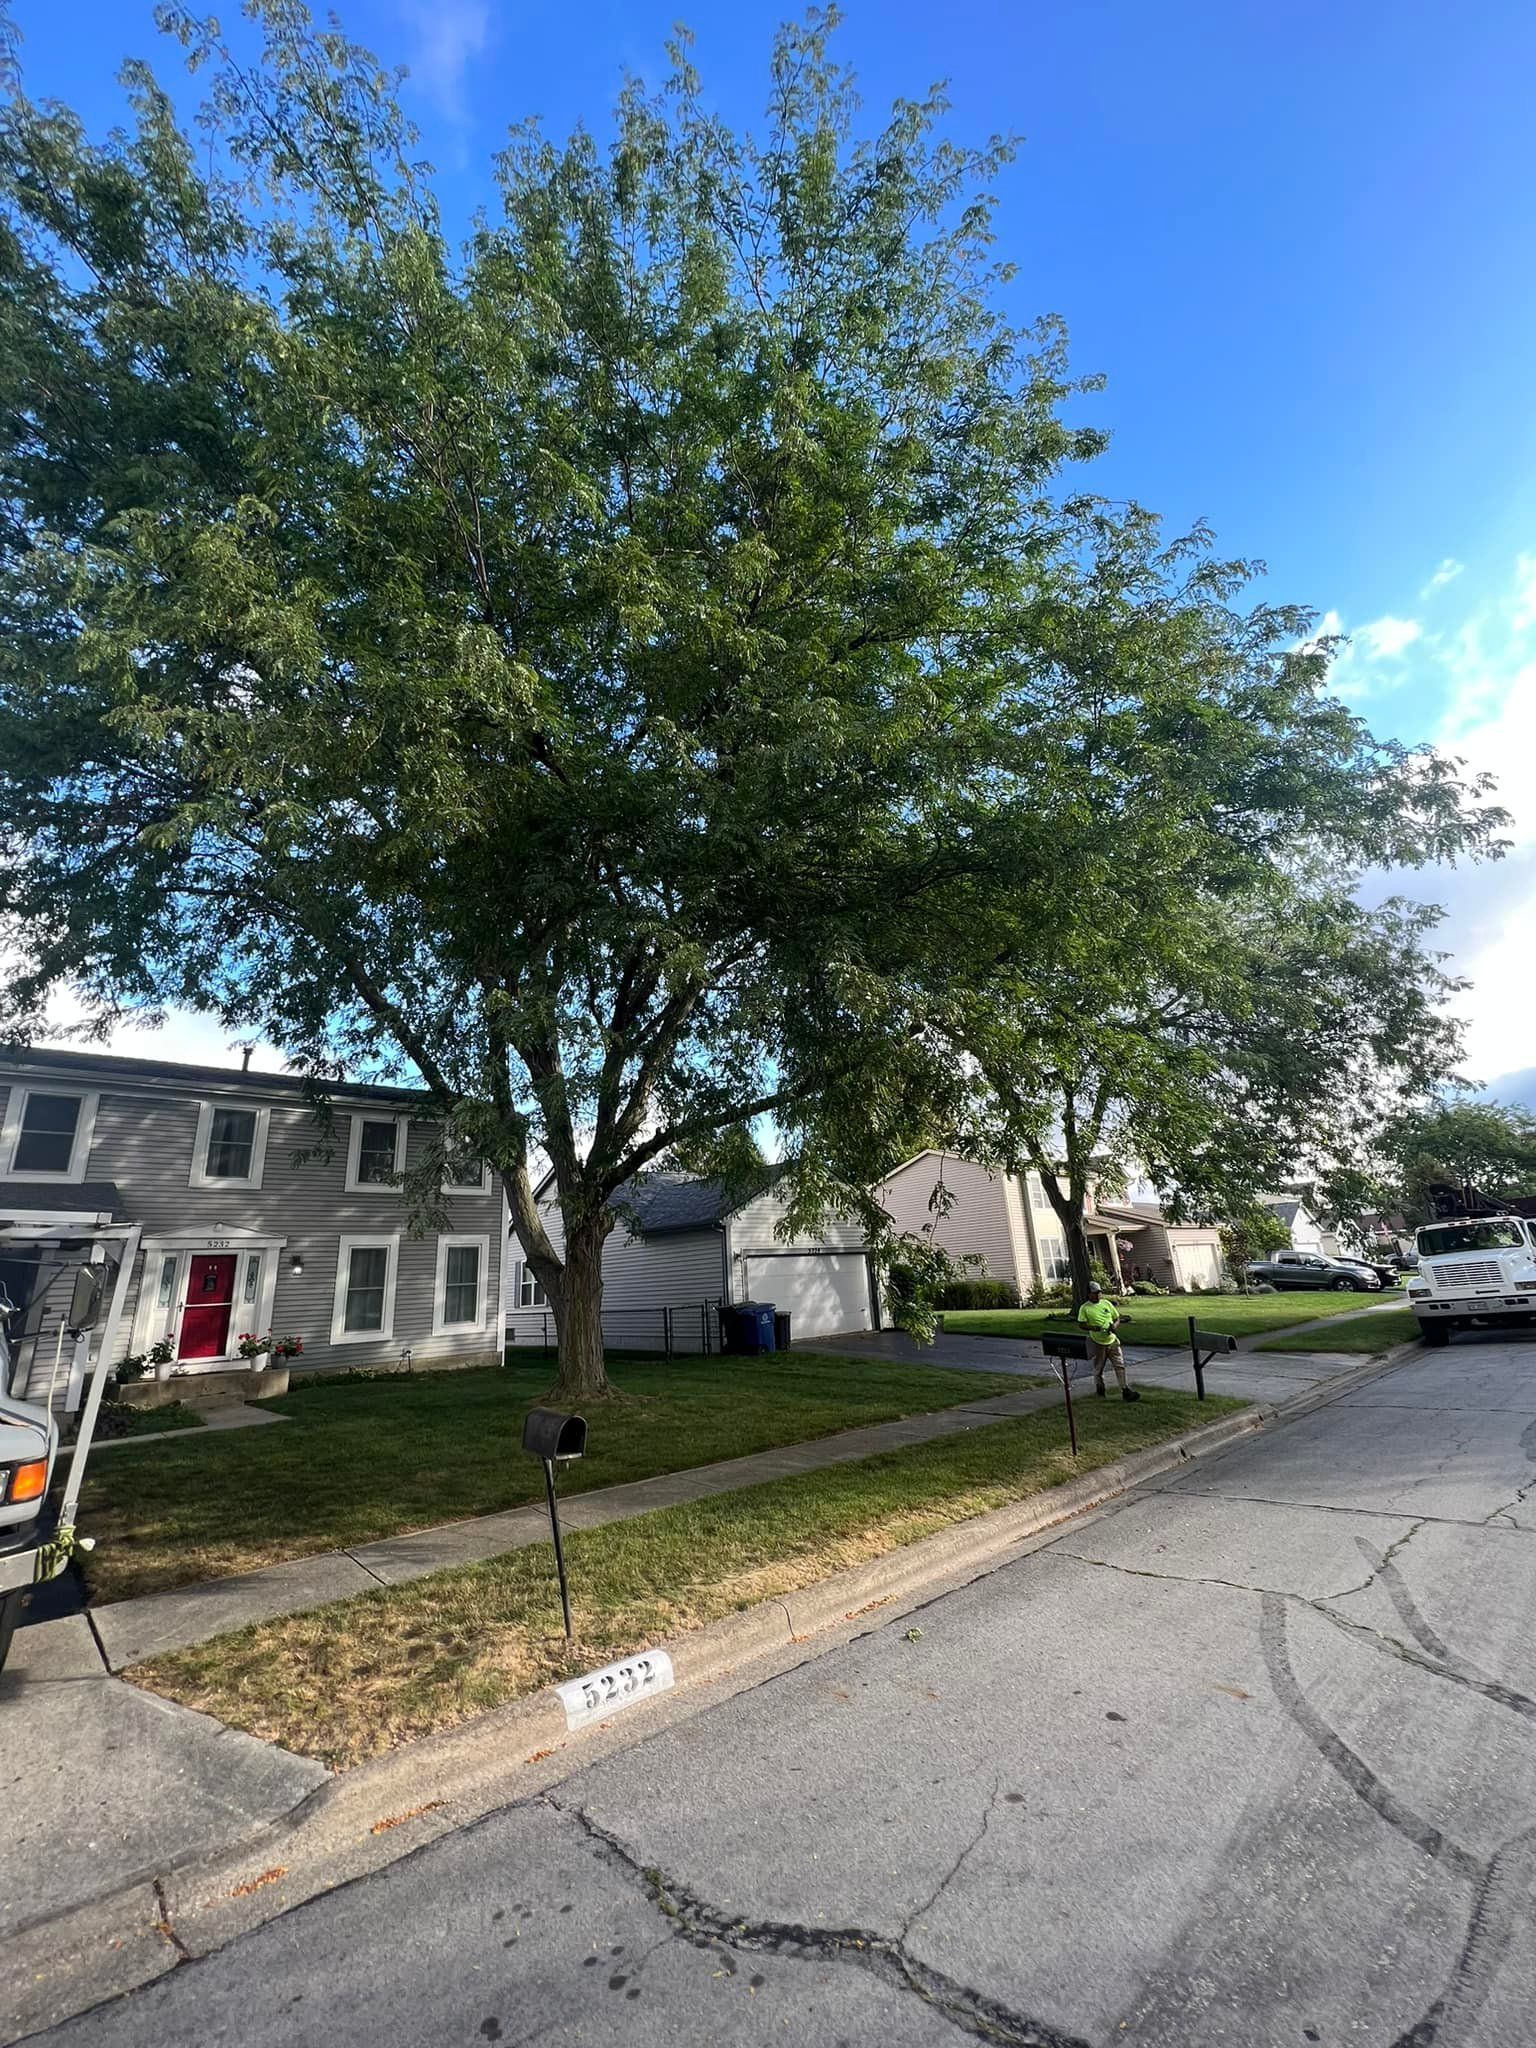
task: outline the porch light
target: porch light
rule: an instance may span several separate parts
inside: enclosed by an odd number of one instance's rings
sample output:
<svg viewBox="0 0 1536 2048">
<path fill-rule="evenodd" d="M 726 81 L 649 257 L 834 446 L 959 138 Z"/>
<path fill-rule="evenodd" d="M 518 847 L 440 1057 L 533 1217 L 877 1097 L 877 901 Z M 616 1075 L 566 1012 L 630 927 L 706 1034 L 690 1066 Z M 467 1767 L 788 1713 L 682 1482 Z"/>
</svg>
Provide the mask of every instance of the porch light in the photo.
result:
<svg viewBox="0 0 1536 2048">
<path fill-rule="evenodd" d="M 296 1254 L 290 1258 L 289 1269 L 290 1275 L 296 1278 L 302 1276 L 304 1269 L 304 1263 L 302 1255 Z"/>
</svg>

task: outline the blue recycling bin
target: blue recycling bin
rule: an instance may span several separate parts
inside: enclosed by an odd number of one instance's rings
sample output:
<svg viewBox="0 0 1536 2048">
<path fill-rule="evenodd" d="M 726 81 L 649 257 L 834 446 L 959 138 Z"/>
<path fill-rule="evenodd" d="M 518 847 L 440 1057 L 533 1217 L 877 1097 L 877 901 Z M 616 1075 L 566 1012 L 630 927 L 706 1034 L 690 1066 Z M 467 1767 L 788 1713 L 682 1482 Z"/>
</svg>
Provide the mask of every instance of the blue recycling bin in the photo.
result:
<svg viewBox="0 0 1536 2048">
<path fill-rule="evenodd" d="M 731 1305 L 722 1309 L 721 1317 L 726 1347 L 730 1352 L 740 1355 L 754 1355 L 775 1350 L 775 1312 L 773 1303 L 748 1302 Z"/>
</svg>

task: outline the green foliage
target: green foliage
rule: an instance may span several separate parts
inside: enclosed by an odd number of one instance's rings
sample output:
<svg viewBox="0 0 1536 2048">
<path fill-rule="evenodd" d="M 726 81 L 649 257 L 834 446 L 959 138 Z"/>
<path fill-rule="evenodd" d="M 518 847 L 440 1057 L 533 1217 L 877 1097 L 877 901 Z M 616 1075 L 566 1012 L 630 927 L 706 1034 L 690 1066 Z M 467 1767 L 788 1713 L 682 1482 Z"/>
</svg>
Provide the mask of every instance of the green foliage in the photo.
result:
<svg viewBox="0 0 1536 2048">
<path fill-rule="evenodd" d="M 1468 1182 L 1493 1201 L 1536 1194 L 1536 1117 L 1522 1107 L 1483 1100 L 1463 1088 L 1402 1107 L 1384 1119 L 1373 1138 L 1372 1156 L 1364 1170 L 1335 1171 L 1323 1185 L 1323 1202 L 1329 1220 L 1360 1228 L 1365 1217 L 1382 1212 L 1401 1213 L 1411 1227 L 1431 1218 L 1427 1188 L 1438 1181 L 1458 1188 Z"/>
<path fill-rule="evenodd" d="M 262 59 L 237 65 L 212 26 L 173 5 L 161 17 L 212 81 L 196 143 L 145 66 L 127 68 L 132 125 L 97 142 L 69 110 L 15 93 L 0 123 L 0 846 L 0 932 L 19 958 L 0 1025 L 24 1037 L 57 983 L 72 983 L 102 1018 L 175 1001 L 272 1039 L 321 1085 L 339 1071 L 425 1078 L 450 1145 L 494 1164 L 560 1329 L 563 1369 L 600 1392 L 599 1259 L 615 1190 L 657 1161 L 739 1168 L 754 1116 L 781 1110 L 801 1150 L 807 1202 L 840 1185 L 835 1119 L 810 1144 L 803 1107 L 855 1073 L 879 1116 L 912 1099 L 890 1041 L 877 1077 L 863 1039 L 883 1000 L 868 927 L 912 920 L 990 860 L 975 828 L 1011 796 L 998 707 L 1028 683 L 1026 648 L 1055 545 L 1049 478 L 1103 438 L 1060 417 L 1072 385 L 1058 326 L 1013 327 L 1000 309 L 986 189 L 1010 150 L 947 140 L 942 95 L 898 104 L 882 133 L 858 135 L 852 83 L 829 54 L 830 14 L 779 34 L 760 141 L 727 130 L 680 46 L 662 92 L 624 88 L 610 145 L 519 129 L 497 163 L 494 202 L 465 248 L 451 247 L 388 77 L 292 0 L 254 0 Z M 530 1160 L 550 1160 L 566 1229 L 557 1256 L 532 1199 Z M 431 1163 L 408 1192 L 429 1211 L 439 1176 Z"/>
<path fill-rule="evenodd" d="M 1253 1204 L 1222 1225 L 1219 1234 L 1227 1271 L 1239 1283 L 1245 1282 L 1248 1265 L 1290 1245 L 1290 1233 L 1274 1211 L 1261 1204 Z"/>
<path fill-rule="evenodd" d="M 943 1287 L 938 1298 L 938 1306 L 943 1309 L 1016 1308 L 1020 1305 L 1019 1290 L 1014 1282 L 992 1278 L 975 1278 L 951 1282 Z"/>
<path fill-rule="evenodd" d="M 996 1169 L 1038 1171 L 1071 1254 L 1076 1293 L 1089 1281 L 1084 1218 L 1094 1187 L 1148 1173 L 1171 1216 L 1238 1213 L 1306 1157 L 1352 1158 L 1364 1149 L 1382 1103 L 1450 1071 L 1458 1039 L 1443 1002 L 1453 989 L 1429 943 L 1437 912 L 1395 898 L 1371 910 L 1353 900 L 1361 871 L 1496 851 L 1501 815 L 1485 807 L 1485 785 L 1438 756 L 1380 741 L 1325 689 L 1330 645 L 1308 641 L 1306 613 L 1250 600 L 1251 564 L 1219 560 L 1203 530 L 1169 542 L 1148 513 L 1081 500 L 1069 508 L 1076 550 L 1042 598 L 1032 629 L 1041 680 L 1016 731 L 1048 779 L 1049 860 L 1036 860 L 1017 820 L 999 823 L 994 852 L 1015 880 L 1009 892 L 958 882 L 931 937 L 931 960 L 906 966 L 924 1042 L 955 1077 L 944 1140 Z"/>
<path fill-rule="evenodd" d="M 1152 1280 L 1144 1279 L 1133 1282 L 1130 1290 L 1134 1295 L 1153 1297 L 1166 1297 L 1171 1291 Z"/>
</svg>

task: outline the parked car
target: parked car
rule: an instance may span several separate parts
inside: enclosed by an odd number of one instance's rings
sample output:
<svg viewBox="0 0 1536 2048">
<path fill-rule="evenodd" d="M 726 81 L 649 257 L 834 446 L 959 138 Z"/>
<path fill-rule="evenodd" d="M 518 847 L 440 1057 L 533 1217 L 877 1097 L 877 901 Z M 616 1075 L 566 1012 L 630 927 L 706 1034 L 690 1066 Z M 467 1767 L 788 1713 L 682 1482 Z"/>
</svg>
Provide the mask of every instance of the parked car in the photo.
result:
<svg viewBox="0 0 1536 2048">
<path fill-rule="evenodd" d="M 1379 1272 L 1372 1264 L 1310 1252 L 1280 1251 L 1271 1258 L 1250 1263 L 1246 1270 L 1249 1280 L 1265 1282 L 1277 1288 L 1293 1288 L 1367 1292 L 1380 1290 L 1384 1283 Z"/>
</svg>

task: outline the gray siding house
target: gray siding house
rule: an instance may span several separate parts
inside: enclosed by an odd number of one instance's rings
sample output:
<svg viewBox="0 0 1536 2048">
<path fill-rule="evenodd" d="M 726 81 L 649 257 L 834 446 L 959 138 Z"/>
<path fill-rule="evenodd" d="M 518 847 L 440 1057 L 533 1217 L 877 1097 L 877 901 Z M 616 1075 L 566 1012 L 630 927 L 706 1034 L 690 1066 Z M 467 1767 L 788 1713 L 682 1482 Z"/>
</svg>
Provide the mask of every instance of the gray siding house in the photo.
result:
<svg viewBox="0 0 1536 2048">
<path fill-rule="evenodd" d="M 662 1172 L 620 1191 L 615 1199 L 633 1212 L 634 1221 L 618 1223 L 604 1244 L 604 1340 L 612 1348 L 690 1352 L 717 1348 L 720 1304 L 767 1300 L 792 1315 L 795 1340 L 878 1328 L 871 1262 L 858 1224 L 833 1220 L 813 1235 L 778 1236 L 786 1203 L 772 1188 L 744 1201 L 731 1197 L 715 1182 Z M 519 1344 L 553 1342 L 553 1326 L 539 1285 L 514 1234 L 509 1237 L 506 1322 L 508 1342 Z M 563 1243 L 561 1219 L 548 1178 L 538 1190 L 546 1230 L 558 1252 Z"/>
<path fill-rule="evenodd" d="M 443 1188 L 450 1228 L 415 1237 L 399 1176 L 429 1162 L 438 1148 L 423 1092 L 342 1082 L 329 1088 L 330 1132 L 296 1078 L 108 1055 L 38 1050 L 0 1054 L 0 1222 L 115 1221 L 139 1224 L 142 1234 L 117 1345 L 120 1357 L 166 1339 L 187 1373 L 231 1368 L 243 1333 L 303 1339 L 299 1370 L 459 1363 L 500 1356 L 503 1197 L 487 1170 L 471 1167 Z M 32 1344 L 29 1393 L 49 1389 L 56 1405 L 73 1406 L 80 1390 L 60 1382 L 51 1338 Z M 14 1300 L 27 1287 L 26 1263 L 10 1259 L 0 1274 Z"/>
</svg>

